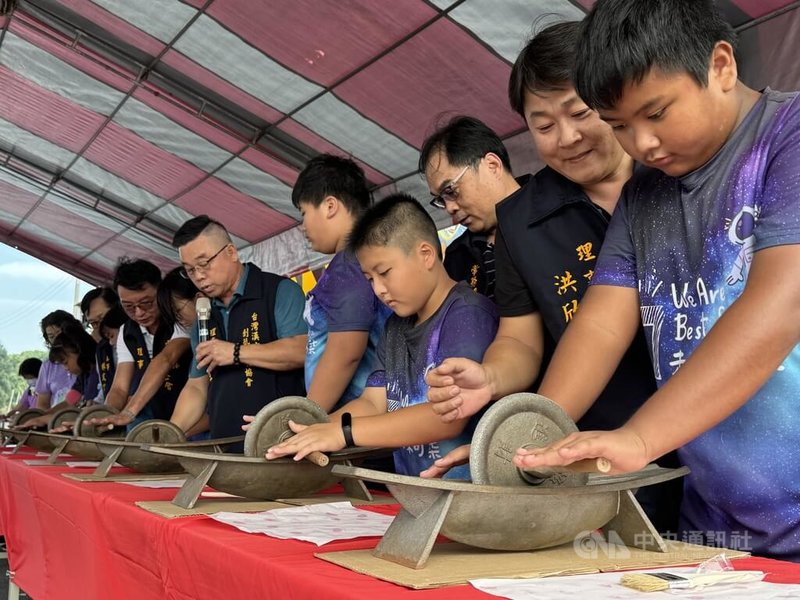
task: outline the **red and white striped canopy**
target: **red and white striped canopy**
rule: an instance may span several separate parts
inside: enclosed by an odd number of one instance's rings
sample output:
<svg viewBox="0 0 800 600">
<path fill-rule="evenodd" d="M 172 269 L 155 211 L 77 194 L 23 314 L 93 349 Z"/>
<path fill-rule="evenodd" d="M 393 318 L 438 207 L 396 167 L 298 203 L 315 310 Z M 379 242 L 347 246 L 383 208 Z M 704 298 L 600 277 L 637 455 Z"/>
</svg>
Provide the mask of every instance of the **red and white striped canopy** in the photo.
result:
<svg viewBox="0 0 800 600">
<path fill-rule="evenodd" d="M 323 151 L 351 155 L 363 166 L 377 197 L 402 189 L 423 198 L 429 193 L 416 170 L 419 147 L 432 126 L 446 114 L 468 114 L 481 118 L 507 141 L 516 173 L 539 166 L 522 120 L 509 109 L 506 94 L 511 64 L 531 33 L 549 21 L 581 19 L 592 2 L 558 0 L 20 0 L 1 2 L 17 6 L 0 21 L 0 240 L 94 283 L 106 281 L 120 255 L 141 256 L 166 269 L 176 264 L 176 254 L 169 244 L 173 232 L 187 219 L 204 212 L 226 224 L 244 256 L 273 271 L 292 274 L 322 260 L 306 250 L 290 198 L 291 188 L 306 160 Z M 779 0 L 731 0 L 719 3 L 741 35 L 741 65 L 748 83 L 786 89 L 800 87 L 796 53 L 800 14 L 796 3 Z M 439 213 L 436 222 L 447 225 L 447 215 Z"/>
</svg>

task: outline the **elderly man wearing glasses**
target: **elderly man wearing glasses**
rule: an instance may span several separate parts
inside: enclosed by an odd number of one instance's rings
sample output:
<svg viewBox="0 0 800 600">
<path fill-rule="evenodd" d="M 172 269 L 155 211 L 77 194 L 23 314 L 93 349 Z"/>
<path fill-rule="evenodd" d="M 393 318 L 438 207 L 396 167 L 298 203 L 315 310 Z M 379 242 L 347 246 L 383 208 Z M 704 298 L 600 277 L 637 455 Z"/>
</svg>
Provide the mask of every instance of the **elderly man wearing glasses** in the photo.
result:
<svg viewBox="0 0 800 600">
<path fill-rule="evenodd" d="M 188 332 L 176 324 L 173 328 L 161 316 L 156 300 L 157 288 L 161 281 L 161 272 L 157 266 L 143 259 L 122 259 L 116 269 L 112 286 L 119 296 L 121 307 L 129 318 L 122 328 L 116 342 L 117 365 L 105 403 L 121 410 L 117 415 L 92 421 L 130 427 L 144 420 L 156 418 L 167 419 L 171 416 L 179 394 L 187 380 L 191 358 Z"/>
<path fill-rule="evenodd" d="M 242 416 L 256 414 L 266 403 L 283 396 L 304 394 L 303 368 L 306 351 L 307 328 L 303 318 L 305 299 L 301 288 L 290 279 L 262 271 L 252 263 L 242 263 L 228 233 L 222 224 L 203 214 L 184 223 L 175 234 L 172 245 L 178 249 L 185 273 L 202 293 L 212 299 L 208 341 L 200 341 L 197 322 L 191 332 L 194 357 L 188 383 L 181 394 L 171 420 L 185 431 L 190 430 L 207 412 L 212 438 L 241 435 Z"/>
<path fill-rule="evenodd" d="M 495 205 L 517 191 L 521 186 L 513 177 L 506 149 L 496 133 L 480 121 L 471 117 L 457 116 L 424 140 L 419 161 L 419 169 L 425 176 L 432 195 L 431 206 L 448 211 L 454 225 L 462 225 L 468 229 L 448 246 L 444 261 L 447 272 L 455 281 L 465 281 L 478 292 L 494 300 L 495 274 L 494 245 L 496 224 Z"/>
</svg>

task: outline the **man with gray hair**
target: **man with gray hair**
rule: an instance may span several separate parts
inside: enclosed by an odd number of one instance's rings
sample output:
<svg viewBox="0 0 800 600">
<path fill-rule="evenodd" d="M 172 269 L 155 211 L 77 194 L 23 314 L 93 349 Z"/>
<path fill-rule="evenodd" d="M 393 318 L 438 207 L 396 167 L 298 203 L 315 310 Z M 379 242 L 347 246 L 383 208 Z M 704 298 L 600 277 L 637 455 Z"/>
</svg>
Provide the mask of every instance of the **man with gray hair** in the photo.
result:
<svg viewBox="0 0 800 600">
<path fill-rule="evenodd" d="M 256 413 L 267 403 L 284 395 L 304 395 L 303 374 L 307 328 L 303 319 L 304 296 L 301 288 L 290 279 L 262 271 L 252 263 L 242 263 L 228 233 L 222 224 L 203 214 L 184 223 L 175 234 L 172 245 L 178 249 L 185 274 L 211 301 L 209 340 L 200 342 L 197 322 L 193 327 L 191 337 L 194 356 L 189 380 L 180 396 L 171 420 L 185 431 L 189 430 L 208 412 L 212 438 L 241 435 L 242 415 Z"/>
</svg>

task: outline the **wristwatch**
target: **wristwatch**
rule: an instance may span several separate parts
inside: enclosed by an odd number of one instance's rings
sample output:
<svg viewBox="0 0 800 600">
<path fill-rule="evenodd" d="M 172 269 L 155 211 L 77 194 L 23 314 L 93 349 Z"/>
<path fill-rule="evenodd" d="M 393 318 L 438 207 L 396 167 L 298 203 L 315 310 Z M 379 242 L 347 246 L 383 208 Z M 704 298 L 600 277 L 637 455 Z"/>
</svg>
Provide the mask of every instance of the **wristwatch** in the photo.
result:
<svg viewBox="0 0 800 600">
<path fill-rule="evenodd" d="M 353 438 L 352 431 L 352 414 L 346 412 L 341 415 L 341 425 L 346 447 L 350 448 L 356 446 Z"/>
</svg>

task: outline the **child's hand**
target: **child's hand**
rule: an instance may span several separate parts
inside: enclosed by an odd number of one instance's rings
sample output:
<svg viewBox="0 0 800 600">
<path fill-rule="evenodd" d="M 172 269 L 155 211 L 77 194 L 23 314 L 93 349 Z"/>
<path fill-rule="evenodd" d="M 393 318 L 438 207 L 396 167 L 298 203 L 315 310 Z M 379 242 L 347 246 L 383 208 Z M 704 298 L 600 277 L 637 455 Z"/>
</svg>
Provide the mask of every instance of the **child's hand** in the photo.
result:
<svg viewBox="0 0 800 600">
<path fill-rule="evenodd" d="M 610 474 L 631 472 L 644 468 L 654 457 L 650 457 L 644 440 L 634 431 L 629 428 L 624 427 L 611 431 L 591 431 L 574 433 L 546 447 L 531 449 L 522 448 L 518 449 L 512 463 L 521 469 L 534 469 L 543 466 L 555 466 L 568 465 L 581 459 L 604 458 L 611 462 Z"/>
<path fill-rule="evenodd" d="M 340 423 L 322 423 L 309 426 L 298 424 L 290 420 L 289 427 L 296 434 L 284 442 L 268 449 L 266 459 L 273 459 L 292 454 L 295 461 L 301 460 L 312 451 L 328 452 L 337 451 L 345 448 L 346 444 Z"/>
<path fill-rule="evenodd" d="M 459 447 L 453 450 L 443 457 L 435 461 L 432 466 L 420 473 L 419 476 L 423 478 L 441 478 L 453 467 L 465 464 L 469 461 L 470 451 L 471 446 L 467 444 Z"/>
<path fill-rule="evenodd" d="M 446 423 L 474 415 L 490 401 L 492 396 L 490 384 L 486 371 L 480 363 L 464 358 L 447 358 L 441 364 L 427 373 L 425 381 L 429 388 L 427 397 L 435 413 Z"/>
<path fill-rule="evenodd" d="M 241 426 L 242 430 L 246 432 L 250 429 L 250 424 L 255 420 L 255 416 L 249 415 L 243 415 L 243 417 L 242 417 L 245 422 L 245 424 Z"/>
</svg>

